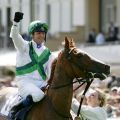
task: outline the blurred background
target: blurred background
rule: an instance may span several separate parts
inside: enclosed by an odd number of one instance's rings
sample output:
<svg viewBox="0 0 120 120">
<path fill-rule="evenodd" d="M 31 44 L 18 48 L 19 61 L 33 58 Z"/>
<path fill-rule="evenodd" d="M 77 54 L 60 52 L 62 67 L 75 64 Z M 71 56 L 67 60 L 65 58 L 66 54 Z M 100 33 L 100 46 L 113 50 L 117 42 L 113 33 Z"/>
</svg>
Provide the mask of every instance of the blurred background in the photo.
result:
<svg viewBox="0 0 120 120">
<path fill-rule="evenodd" d="M 25 40 L 29 41 L 31 39 L 28 35 L 28 26 L 31 21 L 38 20 L 46 21 L 49 26 L 49 31 L 47 35 L 47 40 L 46 45 L 53 51 L 57 51 L 61 49 L 64 38 L 66 36 L 72 37 L 76 43 L 77 47 L 89 53 L 93 56 L 100 60 L 105 62 L 111 65 L 111 76 L 107 80 L 106 87 L 104 88 L 111 90 L 112 87 L 116 86 L 120 89 L 120 14 L 120 0 L 0 0 L 0 74 L 1 86 L 7 86 L 11 85 L 11 81 L 15 79 L 15 74 L 16 52 L 13 45 L 12 41 L 9 37 L 11 27 L 13 18 L 16 11 L 20 11 L 24 13 L 24 18 L 20 24 L 20 33 Z M 119 107 L 120 105 L 120 94 L 119 97 Z M 119 109 L 120 111 L 120 106 Z"/>
<path fill-rule="evenodd" d="M 120 17 L 119 15 L 120 11 L 119 4 L 120 6 L 120 1 L 118 0 L 33 0 L 0 0 L 0 55 L 1 53 L 0 62 L 0 66 L 10 64 L 15 65 L 15 50 L 12 41 L 9 37 L 9 35 L 12 23 L 13 18 L 16 11 L 22 11 L 24 14 L 24 18 L 21 22 L 20 27 L 20 32 L 23 37 L 26 41 L 30 39 L 28 35 L 28 26 L 31 21 L 38 20 L 46 21 L 48 23 L 49 27 L 49 31 L 47 35 L 48 39 L 46 44 L 52 51 L 56 51 L 60 49 L 61 49 L 61 44 L 64 39 L 65 36 L 69 36 L 73 38 L 78 46 L 99 59 L 110 64 L 112 67 L 112 73 L 118 76 L 120 75 L 120 51 L 119 53 L 120 47 Z M 7 64 L 6 62 L 5 60 L 7 60 Z"/>
</svg>

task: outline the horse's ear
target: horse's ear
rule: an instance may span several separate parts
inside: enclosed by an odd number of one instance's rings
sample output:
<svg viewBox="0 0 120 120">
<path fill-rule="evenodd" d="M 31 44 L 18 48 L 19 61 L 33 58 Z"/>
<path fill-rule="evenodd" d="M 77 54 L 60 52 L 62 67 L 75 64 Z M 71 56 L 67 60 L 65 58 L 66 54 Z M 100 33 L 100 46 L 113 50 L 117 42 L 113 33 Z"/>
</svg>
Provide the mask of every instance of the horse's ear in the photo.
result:
<svg viewBox="0 0 120 120">
<path fill-rule="evenodd" d="M 75 43 L 72 37 L 70 40 L 70 47 L 75 47 Z"/>
<path fill-rule="evenodd" d="M 64 44 L 65 48 L 65 49 L 69 49 L 70 45 L 70 41 L 69 41 L 68 37 L 65 37 L 65 46 Z"/>
</svg>

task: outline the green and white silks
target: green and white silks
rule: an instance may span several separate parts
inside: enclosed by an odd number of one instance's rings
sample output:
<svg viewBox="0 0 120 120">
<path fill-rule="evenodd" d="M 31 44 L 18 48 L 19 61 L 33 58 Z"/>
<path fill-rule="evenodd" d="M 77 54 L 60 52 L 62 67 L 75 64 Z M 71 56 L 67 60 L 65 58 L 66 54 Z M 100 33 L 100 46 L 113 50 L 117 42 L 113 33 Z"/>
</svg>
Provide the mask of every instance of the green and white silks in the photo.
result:
<svg viewBox="0 0 120 120">
<path fill-rule="evenodd" d="M 29 45 L 29 55 L 31 59 L 31 62 L 25 65 L 20 67 L 16 67 L 16 75 L 22 75 L 30 73 L 36 70 L 38 71 L 43 80 L 46 80 L 46 75 L 43 65 L 48 61 L 49 57 L 51 54 L 51 53 L 47 47 L 43 52 L 42 52 L 40 56 L 38 56 L 33 48 L 32 42 L 30 42 Z"/>
</svg>

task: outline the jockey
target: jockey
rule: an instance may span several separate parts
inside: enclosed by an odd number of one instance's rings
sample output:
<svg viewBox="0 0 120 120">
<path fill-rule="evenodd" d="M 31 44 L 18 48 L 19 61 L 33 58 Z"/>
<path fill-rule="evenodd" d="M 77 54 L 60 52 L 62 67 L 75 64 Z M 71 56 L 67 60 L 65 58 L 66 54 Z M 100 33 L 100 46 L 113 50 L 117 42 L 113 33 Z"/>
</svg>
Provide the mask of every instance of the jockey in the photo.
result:
<svg viewBox="0 0 120 120">
<path fill-rule="evenodd" d="M 30 35 L 32 40 L 29 42 L 24 40 L 20 34 L 18 29 L 20 20 L 24 19 L 23 18 L 23 13 L 19 12 L 16 12 L 14 16 L 14 19 L 13 24 L 11 30 L 10 36 L 12 39 L 15 47 L 17 51 L 16 62 L 16 84 L 18 87 L 19 94 L 23 99 L 23 101 L 19 103 L 12 108 L 10 112 L 11 118 L 14 119 L 16 113 L 21 109 L 35 102 L 37 102 L 44 98 L 44 93 L 40 88 L 46 87 L 47 83 L 48 78 L 49 80 L 51 68 L 51 64 L 55 57 L 51 53 L 49 49 L 44 45 L 44 43 L 46 40 L 46 35 L 48 31 L 48 26 L 46 23 L 39 21 L 35 21 L 31 22 L 28 28 L 28 31 Z"/>
</svg>

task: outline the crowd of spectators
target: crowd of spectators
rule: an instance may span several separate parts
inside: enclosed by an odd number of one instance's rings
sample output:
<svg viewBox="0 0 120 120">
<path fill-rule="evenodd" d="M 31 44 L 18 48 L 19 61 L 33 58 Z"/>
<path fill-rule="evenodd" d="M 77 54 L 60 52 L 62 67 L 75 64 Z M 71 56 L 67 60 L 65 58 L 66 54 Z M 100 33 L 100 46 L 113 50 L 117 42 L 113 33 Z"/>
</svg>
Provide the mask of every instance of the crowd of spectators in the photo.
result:
<svg viewBox="0 0 120 120">
<path fill-rule="evenodd" d="M 93 27 L 89 32 L 89 34 L 87 40 L 88 43 L 93 43 L 97 45 L 101 45 L 105 43 L 106 42 L 114 42 L 119 40 L 119 35 L 118 37 L 119 31 L 119 30 L 118 26 L 114 26 L 116 25 L 112 22 L 110 22 L 107 32 L 107 33 L 102 31 L 101 29 L 98 33 L 97 33 L 95 29 Z"/>
<path fill-rule="evenodd" d="M 91 109 L 91 107 L 86 109 L 88 103 L 89 106 L 94 106 L 96 102 L 96 106 L 97 104 L 97 100 L 102 101 L 100 100 L 104 101 L 104 104 L 101 106 L 105 108 L 106 114 L 108 119 L 111 118 L 116 118 L 120 117 L 120 78 L 115 76 L 109 76 L 111 77 L 107 77 L 105 80 L 101 81 L 99 79 L 95 79 L 90 87 L 88 92 L 87 93 L 85 99 L 84 97 L 83 105 L 82 109 L 83 115 L 88 116 L 89 116 L 89 113 L 94 114 L 97 116 L 97 114 L 101 114 L 99 113 L 101 112 L 97 113 L 98 107 L 100 111 L 102 112 L 105 110 L 102 110 L 100 105 L 99 103 L 97 109 Z M 2 69 L 2 70 L 0 82 L 0 89 L 2 89 L 4 87 L 14 87 L 15 85 L 14 86 L 15 73 L 13 69 L 5 68 Z M 74 92 L 74 96 L 78 101 L 77 103 L 74 99 L 74 103 L 76 103 L 72 105 L 75 107 L 79 107 L 79 102 L 81 98 L 83 90 L 84 90 L 84 86 L 82 87 L 81 87 L 76 91 Z M 99 98 L 99 95 L 105 96 L 104 99 Z M 92 116 L 93 117 L 96 119 L 94 115 L 90 116 L 92 119 L 93 120 Z M 75 108 L 74 109 L 77 113 L 77 108 Z M 77 85 L 73 86 L 76 87 L 77 87 Z"/>
<path fill-rule="evenodd" d="M 10 68 L 8 67 L 4 67 L 1 69 L 0 76 L 0 89 L 4 88 L 5 87 L 13 87 L 14 85 L 15 73 L 13 69 L 15 68 L 11 67 Z"/>
</svg>

